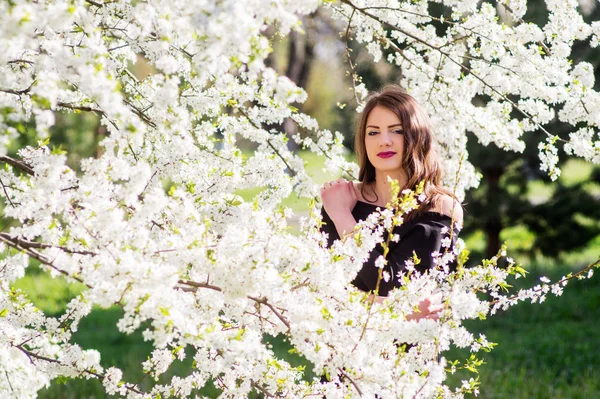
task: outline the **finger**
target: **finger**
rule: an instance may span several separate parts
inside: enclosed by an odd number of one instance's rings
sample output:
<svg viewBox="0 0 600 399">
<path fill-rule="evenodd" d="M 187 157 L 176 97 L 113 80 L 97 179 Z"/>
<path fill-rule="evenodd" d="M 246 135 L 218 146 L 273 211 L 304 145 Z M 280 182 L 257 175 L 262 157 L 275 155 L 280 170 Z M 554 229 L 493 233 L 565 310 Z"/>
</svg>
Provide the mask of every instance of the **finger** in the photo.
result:
<svg viewBox="0 0 600 399">
<path fill-rule="evenodd" d="M 423 318 L 430 319 L 436 321 L 440 320 L 439 319 L 439 315 L 436 313 L 433 313 L 423 316 Z"/>
<path fill-rule="evenodd" d="M 353 181 L 349 181 L 349 186 L 355 197 L 357 196 L 357 188 L 354 183 Z"/>
<path fill-rule="evenodd" d="M 356 195 L 354 189 L 353 184 L 350 180 L 348 183 L 347 181 L 346 187 L 348 191 L 348 193 L 352 196 Z"/>
<path fill-rule="evenodd" d="M 423 300 L 418 304 L 418 308 L 422 311 L 426 311 L 429 307 L 431 304 L 431 300 L 430 302 L 429 298 L 427 298 Z"/>
<path fill-rule="evenodd" d="M 432 295 L 428 298 L 431 302 L 432 303 L 441 303 L 443 299 L 443 296 L 441 292 L 439 292 L 437 293 Z"/>
<path fill-rule="evenodd" d="M 444 306 L 443 305 L 439 305 L 434 307 L 429 308 L 429 312 L 432 313 L 438 313 L 444 310 Z"/>
</svg>

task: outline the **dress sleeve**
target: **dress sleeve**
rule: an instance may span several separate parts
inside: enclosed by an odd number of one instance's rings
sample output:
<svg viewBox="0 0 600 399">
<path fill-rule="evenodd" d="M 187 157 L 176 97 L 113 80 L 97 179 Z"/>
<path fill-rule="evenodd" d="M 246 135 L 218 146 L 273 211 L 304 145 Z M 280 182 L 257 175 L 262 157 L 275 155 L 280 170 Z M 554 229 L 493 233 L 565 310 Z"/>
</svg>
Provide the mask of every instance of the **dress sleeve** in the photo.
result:
<svg viewBox="0 0 600 399">
<path fill-rule="evenodd" d="M 427 223 L 418 223 L 412 227 L 402 235 L 398 243 L 391 243 L 389 252 L 387 257 L 388 263 L 383 269 L 389 273 L 390 277 L 387 283 L 383 278 L 380 282 L 378 295 L 383 296 L 387 296 L 388 292 L 400 285 L 397 278 L 397 273 L 405 268 L 405 261 L 413 257 L 413 251 L 420 260 L 420 263 L 414 267 L 421 273 L 433 266 L 433 262 L 431 254 L 435 251 L 439 251 L 441 247 L 441 235 L 439 229 Z M 365 291 L 371 291 L 375 290 L 377 283 L 379 270 L 375 265 L 375 261 L 384 254 L 381 245 L 377 245 L 371 253 L 368 259 L 364 264 L 353 283 L 358 288 Z"/>
</svg>

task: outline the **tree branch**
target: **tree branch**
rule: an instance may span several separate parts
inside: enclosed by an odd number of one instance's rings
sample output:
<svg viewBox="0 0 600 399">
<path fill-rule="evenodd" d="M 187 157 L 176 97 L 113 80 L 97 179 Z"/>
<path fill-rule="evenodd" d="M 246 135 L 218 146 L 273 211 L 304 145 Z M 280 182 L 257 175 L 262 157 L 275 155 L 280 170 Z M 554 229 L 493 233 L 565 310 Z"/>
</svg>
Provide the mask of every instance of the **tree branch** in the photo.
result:
<svg viewBox="0 0 600 399">
<path fill-rule="evenodd" d="M 3 162 L 19 169 L 32 176 L 35 174 L 34 171 L 29 165 L 22 161 L 6 156 L 0 156 L 0 162 Z"/>
<path fill-rule="evenodd" d="M 0 92 L 4 92 L 10 94 L 12 94 L 20 96 L 28 93 L 35 82 L 36 81 L 32 82 L 30 86 L 25 89 L 20 90 L 6 89 L 0 89 Z"/>
<path fill-rule="evenodd" d="M 73 254 L 86 255 L 97 256 L 98 254 L 94 252 L 90 251 L 82 250 L 76 250 L 70 249 L 64 246 L 57 245 L 47 244 L 24 240 L 17 237 L 13 237 L 6 233 L 0 233 L 0 238 L 11 241 L 16 245 L 24 249 L 28 249 L 32 248 L 39 249 L 56 248 L 61 250 L 67 253 Z"/>
<path fill-rule="evenodd" d="M 79 277 L 74 276 L 63 270 L 57 267 L 43 255 L 34 250 L 30 247 L 24 247 L 16 243 L 15 239 L 11 237 L 4 233 L 0 234 L 0 241 L 2 241 L 9 245 L 9 246 L 24 252 L 32 258 L 66 276 L 72 278 L 77 281 L 85 285 L 90 289 L 92 287 L 88 284 L 87 284 Z"/>
<path fill-rule="evenodd" d="M 153 128 L 156 128 L 156 124 L 141 110 L 128 100 L 124 98 L 123 101 L 130 107 L 131 107 L 135 114 L 139 117 L 150 126 Z"/>
<path fill-rule="evenodd" d="M 65 366 L 65 364 L 58 360 L 41 355 L 35 353 L 31 351 L 20 345 L 15 345 L 11 344 L 11 346 L 15 347 L 24 353 L 29 359 L 32 364 L 35 365 L 35 363 L 32 358 L 60 365 Z M 89 369 L 83 369 L 82 371 L 95 377 L 101 380 L 105 378 L 105 374 L 99 373 Z M 128 383 L 127 383 L 122 386 L 126 389 L 139 395 L 143 395 L 145 393 L 135 388 Z"/>
<path fill-rule="evenodd" d="M 259 304 L 267 306 L 276 316 L 288 329 L 288 331 L 291 330 L 291 326 L 289 322 L 277 308 L 272 304 L 265 297 L 259 298 L 251 296 L 247 296 L 247 298 Z M 179 284 L 185 285 L 196 288 L 203 288 L 210 289 L 215 291 L 222 292 L 222 288 L 208 283 L 201 283 L 193 281 L 187 280 L 179 280 L 178 283 Z"/>
<path fill-rule="evenodd" d="M 180 280 L 179 279 L 178 284 L 186 285 L 197 288 L 205 288 L 213 290 L 220 292 L 222 292 L 222 290 L 220 287 L 206 283 L 200 283 L 188 280 Z"/>
<path fill-rule="evenodd" d="M 265 396 L 271 398 L 276 397 L 264 388 L 260 386 L 255 382 L 252 379 L 251 382 L 251 386 L 256 389 L 263 393 Z"/>
<path fill-rule="evenodd" d="M 17 60 L 11 60 L 7 62 L 8 64 L 19 63 L 23 63 L 31 65 L 35 64 L 34 63 L 34 62 L 27 60 L 19 59 L 15 59 Z"/>
<path fill-rule="evenodd" d="M 105 113 L 103 110 L 96 108 L 92 108 L 88 106 L 80 106 L 66 103 L 62 102 L 57 102 L 57 106 L 65 108 L 87 112 L 96 112 L 105 115 Z"/>
<path fill-rule="evenodd" d="M 288 320 L 276 309 L 274 305 L 268 302 L 267 298 L 257 298 L 249 296 L 248 297 L 248 298 L 260 304 L 263 304 L 267 306 L 282 322 L 288 329 L 288 331 L 291 330 L 291 326 Z"/>
<path fill-rule="evenodd" d="M 103 7 L 103 4 L 97 2 L 92 0 L 86 0 L 86 2 L 99 8 Z"/>
</svg>

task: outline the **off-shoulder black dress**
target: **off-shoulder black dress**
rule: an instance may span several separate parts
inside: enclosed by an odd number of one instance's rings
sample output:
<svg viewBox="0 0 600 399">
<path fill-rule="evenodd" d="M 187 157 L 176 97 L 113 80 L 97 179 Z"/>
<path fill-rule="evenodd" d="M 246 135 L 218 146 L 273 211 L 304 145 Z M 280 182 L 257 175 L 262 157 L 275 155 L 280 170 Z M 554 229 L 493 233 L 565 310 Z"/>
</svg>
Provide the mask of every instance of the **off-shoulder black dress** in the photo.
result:
<svg viewBox="0 0 600 399">
<path fill-rule="evenodd" d="M 451 217 L 435 212 L 424 212 L 423 214 L 395 228 L 393 233 L 398 234 L 400 238 L 398 242 L 391 242 L 387 258 L 388 262 L 385 268 L 392 278 L 387 281 L 381 280 L 378 295 L 387 296 L 389 291 L 400 285 L 396 277 L 397 273 L 405 268 L 405 261 L 412 258 L 414 251 L 420 260 L 419 264 L 415 266 L 416 270 L 422 272 L 434 266 L 431 254 L 436 251 L 442 252 L 446 249 L 442 247 L 442 239 L 448 237 L 452 222 Z M 373 250 L 352 284 L 359 289 L 367 292 L 375 290 L 378 278 L 378 269 L 375 265 L 375 260 L 384 253 L 381 245 L 377 245 Z M 334 241 L 340 239 L 339 235 L 332 220 L 323 208 L 322 213 L 323 225 L 320 230 L 328 234 L 328 246 L 332 245 Z M 364 220 L 380 206 L 364 202 L 359 200 L 351 213 L 357 221 Z M 459 231 L 455 229 L 451 239 L 455 241 Z M 442 234 L 444 227 L 448 233 Z M 450 268 L 456 267 L 453 263 Z"/>
</svg>

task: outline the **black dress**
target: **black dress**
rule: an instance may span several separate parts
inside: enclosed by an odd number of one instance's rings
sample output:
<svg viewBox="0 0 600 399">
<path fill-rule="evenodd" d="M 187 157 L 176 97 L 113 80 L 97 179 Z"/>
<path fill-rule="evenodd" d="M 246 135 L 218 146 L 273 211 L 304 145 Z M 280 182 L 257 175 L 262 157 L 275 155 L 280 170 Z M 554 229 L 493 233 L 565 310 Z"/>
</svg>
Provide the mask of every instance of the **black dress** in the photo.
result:
<svg viewBox="0 0 600 399">
<path fill-rule="evenodd" d="M 405 268 L 405 261 L 413 257 L 413 250 L 421 262 L 414 267 L 421 273 L 434 266 L 431 254 L 436 251 L 443 253 L 445 249 L 442 245 L 442 239 L 450 236 L 450 230 L 452 222 L 451 217 L 435 212 L 424 212 L 423 214 L 395 228 L 393 233 L 398 234 L 400 238 L 398 242 L 390 242 L 387 258 L 387 264 L 384 269 L 390 274 L 391 278 L 387 282 L 382 279 L 380 283 L 378 295 L 387 296 L 389 291 L 400 285 L 396 276 L 398 272 Z M 380 243 L 373 250 L 352 284 L 359 289 L 367 292 L 375 290 L 378 278 L 379 270 L 375 265 L 377 258 L 384 253 Z M 323 225 L 320 230 L 328 234 L 328 246 L 332 245 L 334 241 L 340 239 L 339 235 L 332 220 L 323 208 L 322 213 Z M 358 201 L 351 213 L 357 221 L 364 220 L 380 206 L 364 202 Z M 456 227 L 451 237 L 454 245 L 458 232 Z M 444 227 L 449 233 L 441 234 Z M 455 262 L 449 266 L 455 268 Z"/>
</svg>

